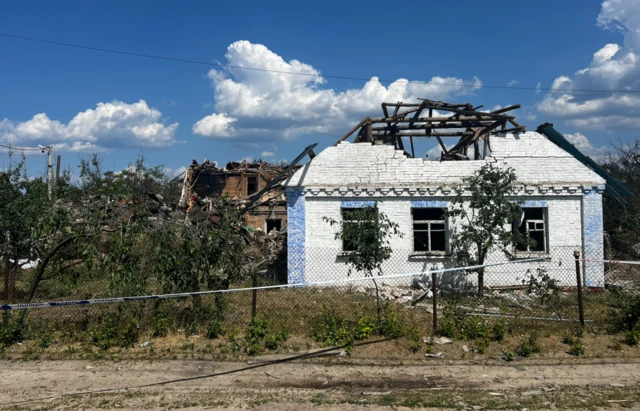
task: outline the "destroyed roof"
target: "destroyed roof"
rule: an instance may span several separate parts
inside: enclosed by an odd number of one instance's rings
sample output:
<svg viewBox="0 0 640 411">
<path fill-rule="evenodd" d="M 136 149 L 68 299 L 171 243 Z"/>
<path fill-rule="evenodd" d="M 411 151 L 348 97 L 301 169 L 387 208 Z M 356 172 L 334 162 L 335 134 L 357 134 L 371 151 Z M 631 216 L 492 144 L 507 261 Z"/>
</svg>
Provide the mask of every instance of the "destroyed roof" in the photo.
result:
<svg viewBox="0 0 640 411">
<path fill-rule="evenodd" d="M 390 145 L 378 145 L 369 143 L 354 143 L 342 142 L 323 151 L 285 182 L 288 187 L 298 186 L 309 187 L 423 187 L 459 184 L 463 177 L 469 176 L 488 162 L 501 166 L 514 168 L 519 184 L 542 186 L 579 186 L 588 187 L 605 185 L 605 180 L 565 151 L 537 132 L 507 133 L 491 136 L 491 154 L 482 160 L 468 161 L 431 161 L 427 159 L 407 157 L 403 150 L 399 150 Z"/>
<path fill-rule="evenodd" d="M 492 111 L 478 111 L 483 105 L 474 107 L 471 103 L 453 104 L 434 100 L 420 99 L 421 103 L 382 103 L 383 118 L 365 118 L 337 141 L 334 146 L 345 140 L 358 130 L 354 142 L 371 142 L 392 145 L 410 157 L 416 157 L 413 138 L 435 138 L 442 149 L 442 160 L 470 160 L 469 150 L 473 148 L 473 159 L 485 158 L 490 148 L 490 135 L 500 132 L 524 132 L 525 127 L 516 122 L 514 117 L 505 113 L 520 108 L 519 104 Z M 442 138 L 459 137 L 458 142 L 453 147 L 445 145 Z M 389 114 L 390 107 L 394 108 L 393 114 Z M 513 128 L 506 128 L 509 123 Z"/>
</svg>

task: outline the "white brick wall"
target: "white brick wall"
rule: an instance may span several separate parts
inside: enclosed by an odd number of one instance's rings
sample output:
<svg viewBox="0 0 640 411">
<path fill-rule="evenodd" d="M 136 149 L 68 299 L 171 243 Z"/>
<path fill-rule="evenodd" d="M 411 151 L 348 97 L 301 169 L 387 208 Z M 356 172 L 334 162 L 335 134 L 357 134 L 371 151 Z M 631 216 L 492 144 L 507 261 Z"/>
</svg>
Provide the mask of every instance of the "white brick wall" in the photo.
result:
<svg viewBox="0 0 640 411">
<path fill-rule="evenodd" d="M 334 236 L 339 227 L 330 225 L 322 219 L 328 217 L 339 221 L 342 201 L 357 201 L 362 200 L 357 198 L 321 198 L 307 197 L 305 219 L 306 227 L 306 258 L 305 281 L 312 282 L 346 278 L 348 269 L 346 263 L 338 256 L 341 252 L 341 241 Z M 559 260 L 543 265 L 565 285 L 575 285 L 575 271 L 570 258 L 573 250 L 582 246 L 581 197 L 558 197 L 548 196 L 534 199 L 547 202 L 548 218 L 549 248 L 553 250 L 551 258 L 563 258 L 562 265 L 558 266 Z M 442 268 L 445 259 L 437 257 L 412 257 L 413 242 L 412 233 L 411 200 L 402 198 L 367 198 L 367 200 L 378 201 L 378 209 L 398 225 L 403 237 L 392 237 L 390 244 L 394 251 L 394 255 L 384 267 L 385 274 L 395 274 L 419 272 L 432 268 Z M 510 285 L 519 284 L 527 271 L 541 265 L 537 263 L 513 265 L 508 269 L 504 267 L 488 268 L 485 280 L 486 285 Z M 488 260 L 494 262 L 506 259 L 497 250 Z M 387 282 L 406 285 L 410 285 L 411 279 L 388 281 Z M 455 229 L 451 223 L 448 230 Z M 431 201 L 435 198 L 424 198 Z M 470 278 L 474 283 L 476 278 Z"/>
</svg>

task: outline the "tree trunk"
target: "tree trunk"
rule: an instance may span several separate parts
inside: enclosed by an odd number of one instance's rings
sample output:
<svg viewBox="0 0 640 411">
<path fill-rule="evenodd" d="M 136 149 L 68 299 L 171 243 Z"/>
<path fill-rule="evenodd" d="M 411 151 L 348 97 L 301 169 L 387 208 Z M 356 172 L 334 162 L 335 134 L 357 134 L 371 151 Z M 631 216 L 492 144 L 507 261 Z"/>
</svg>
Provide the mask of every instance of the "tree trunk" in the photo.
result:
<svg viewBox="0 0 640 411">
<path fill-rule="evenodd" d="M 4 257 L 4 292 L 3 299 L 7 302 L 9 301 L 10 273 L 10 261 L 8 252 L 7 252 Z"/>
<path fill-rule="evenodd" d="M 372 276 L 372 280 L 374 284 L 376 291 L 376 297 L 377 313 L 378 323 L 382 322 L 381 321 L 381 309 L 380 302 L 379 289 L 377 283 L 373 277 Z"/>
<path fill-rule="evenodd" d="M 31 286 L 26 302 L 30 303 L 34 296 L 35 292 L 41 281 L 44 275 L 45 270 L 48 264 L 55 254 L 65 246 L 69 244 L 75 240 L 75 237 L 68 237 L 60 242 L 38 265 L 37 270 L 36 276 Z"/>
<path fill-rule="evenodd" d="M 478 296 L 483 298 L 484 294 L 484 268 L 479 268 L 478 271 Z"/>
</svg>

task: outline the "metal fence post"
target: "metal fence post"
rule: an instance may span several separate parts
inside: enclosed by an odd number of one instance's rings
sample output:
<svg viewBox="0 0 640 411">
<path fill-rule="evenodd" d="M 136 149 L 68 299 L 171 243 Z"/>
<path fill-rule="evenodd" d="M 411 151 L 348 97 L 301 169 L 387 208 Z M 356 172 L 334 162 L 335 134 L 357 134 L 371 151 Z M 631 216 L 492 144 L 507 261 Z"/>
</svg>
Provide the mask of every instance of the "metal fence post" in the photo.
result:
<svg viewBox="0 0 640 411">
<path fill-rule="evenodd" d="M 437 300 L 436 296 L 437 286 L 437 276 L 435 272 L 432 272 L 432 278 L 433 310 L 433 335 L 435 335 L 438 329 L 437 318 Z"/>
<path fill-rule="evenodd" d="M 576 271 L 578 301 L 579 317 L 581 325 L 584 326 L 585 321 L 584 320 L 583 304 L 582 291 L 582 281 L 580 261 L 580 251 L 574 251 Z"/>
</svg>

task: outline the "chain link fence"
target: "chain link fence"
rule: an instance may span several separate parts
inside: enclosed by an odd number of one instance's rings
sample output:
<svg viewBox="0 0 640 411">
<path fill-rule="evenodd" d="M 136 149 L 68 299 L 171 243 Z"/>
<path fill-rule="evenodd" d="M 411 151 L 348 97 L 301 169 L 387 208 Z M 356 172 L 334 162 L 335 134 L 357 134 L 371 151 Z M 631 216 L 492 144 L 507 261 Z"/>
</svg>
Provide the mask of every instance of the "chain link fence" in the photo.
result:
<svg viewBox="0 0 640 411">
<path fill-rule="evenodd" d="M 316 340 L 329 321 L 334 321 L 349 329 L 357 327 L 363 319 L 390 318 L 403 326 L 404 334 L 434 335 L 434 316 L 439 320 L 437 333 L 451 334 L 452 322 L 473 319 L 492 324 L 503 322 L 513 331 L 538 329 L 563 332 L 568 327 L 580 324 L 578 289 L 582 291 L 583 316 L 587 327 L 604 330 L 610 325 L 612 311 L 621 297 L 640 291 L 640 266 L 603 263 L 581 255 L 577 267 L 575 253 L 580 247 L 555 247 L 546 255 L 523 255 L 513 260 L 501 253 L 491 253 L 485 262 L 483 296 L 478 295 L 478 270 L 458 270 L 459 266 L 447 256 L 430 256 L 414 254 L 406 250 L 395 250 L 380 272 L 363 279 L 368 274 L 351 270 L 340 250 L 308 249 L 298 265 L 289 266 L 289 275 L 304 279 L 306 286 L 264 289 L 166 299 L 154 299 L 96 304 L 86 304 L 19 310 L 4 310 L 2 325 L 5 335 L 14 324 L 22 324 L 23 338 L 40 339 L 53 334 L 57 340 L 69 343 L 92 341 L 104 347 L 133 345 L 148 340 L 176 335 L 195 335 L 212 339 L 223 338 L 231 341 L 251 338 L 252 318 L 256 317 L 269 326 L 260 338 Z M 86 275 L 57 281 L 55 277 L 44 280 L 32 302 L 122 297 L 127 293 L 110 291 L 108 278 Z M 266 270 L 229 288 L 265 287 L 277 285 L 282 275 Z M 35 269 L 29 268 L 22 271 L 15 283 L 15 295 L 18 301 L 25 297 Z M 157 294 L 161 288 L 157 279 L 149 277 L 146 295 Z"/>
</svg>

